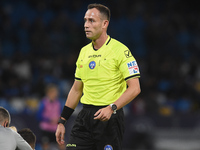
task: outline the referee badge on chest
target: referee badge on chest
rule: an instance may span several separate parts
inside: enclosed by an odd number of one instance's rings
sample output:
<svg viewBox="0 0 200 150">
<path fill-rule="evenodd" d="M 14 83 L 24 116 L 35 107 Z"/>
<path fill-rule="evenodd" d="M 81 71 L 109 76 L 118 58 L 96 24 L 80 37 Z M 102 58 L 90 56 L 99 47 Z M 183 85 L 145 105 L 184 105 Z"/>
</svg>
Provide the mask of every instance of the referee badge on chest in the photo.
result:
<svg viewBox="0 0 200 150">
<path fill-rule="evenodd" d="M 104 150 L 113 150 L 113 147 L 110 145 L 106 145 L 104 148 Z"/>
<path fill-rule="evenodd" d="M 92 69 L 94 69 L 96 65 L 96 62 L 95 61 L 91 61 L 89 64 L 89 68 Z"/>
</svg>

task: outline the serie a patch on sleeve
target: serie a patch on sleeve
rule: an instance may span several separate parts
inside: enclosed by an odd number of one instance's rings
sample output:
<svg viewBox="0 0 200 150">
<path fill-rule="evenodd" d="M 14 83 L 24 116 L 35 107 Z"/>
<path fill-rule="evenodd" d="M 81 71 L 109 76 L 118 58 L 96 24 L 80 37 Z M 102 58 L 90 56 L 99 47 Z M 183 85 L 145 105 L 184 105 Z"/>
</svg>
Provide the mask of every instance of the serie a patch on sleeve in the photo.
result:
<svg viewBox="0 0 200 150">
<path fill-rule="evenodd" d="M 139 73 L 139 69 L 136 61 L 130 61 L 132 62 L 128 62 L 127 64 L 130 75 L 136 74 Z"/>
</svg>

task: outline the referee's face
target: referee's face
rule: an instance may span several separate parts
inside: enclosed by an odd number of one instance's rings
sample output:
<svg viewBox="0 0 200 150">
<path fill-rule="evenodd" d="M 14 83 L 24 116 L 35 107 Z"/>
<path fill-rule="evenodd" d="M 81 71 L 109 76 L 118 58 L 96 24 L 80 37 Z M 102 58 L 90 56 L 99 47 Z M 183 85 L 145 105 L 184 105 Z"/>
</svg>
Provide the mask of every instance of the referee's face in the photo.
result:
<svg viewBox="0 0 200 150">
<path fill-rule="evenodd" d="M 105 31 L 104 22 L 102 15 L 96 8 L 92 8 L 94 9 L 88 9 L 85 15 L 84 20 L 85 21 L 84 26 L 85 31 L 86 35 L 87 38 L 93 40 L 95 40 L 99 38 L 103 31 Z"/>
</svg>

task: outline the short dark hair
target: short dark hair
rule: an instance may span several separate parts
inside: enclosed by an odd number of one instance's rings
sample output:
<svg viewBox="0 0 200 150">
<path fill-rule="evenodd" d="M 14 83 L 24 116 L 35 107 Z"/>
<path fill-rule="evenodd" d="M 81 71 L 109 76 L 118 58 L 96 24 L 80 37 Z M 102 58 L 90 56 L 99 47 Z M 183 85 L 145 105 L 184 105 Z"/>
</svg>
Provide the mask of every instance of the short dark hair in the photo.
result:
<svg viewBox="0 0 200 150">
<path fill-rule="evenodd" d="M 29 145 L 33 148 L 35 148 L 36 138 L 35 134 L 28 128 L 25 128 L 18 131 L 18 132 Z"/>
<path fill-rule="evenodd" d="M 88 5 L 88 9 L 92 9 L 95 8 L 100 11 L 100 13 L 104 14 L 107 18 L 108 21 L 110 21 L 110 15 L 111 17 L 110 9 L 107 7 L 101 4 L 93 3 L 95 4 L 90 4 Z"/>
<path fill-rule="evenodd" d="M 3 123 L 7 118 L 9 123 L 10 125 L 11 119 L 10 114 L 7 109 L 4 108 L 0 106 L 0 124 Z"/>
</svg>

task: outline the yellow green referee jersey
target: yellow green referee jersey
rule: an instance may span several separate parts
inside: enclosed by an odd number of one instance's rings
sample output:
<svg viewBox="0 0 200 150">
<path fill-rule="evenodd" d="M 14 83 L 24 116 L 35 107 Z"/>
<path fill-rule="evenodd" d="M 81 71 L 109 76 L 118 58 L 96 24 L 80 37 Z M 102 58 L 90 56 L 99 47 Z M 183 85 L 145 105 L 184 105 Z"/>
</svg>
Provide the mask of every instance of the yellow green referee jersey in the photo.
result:
<svg viewBox="0 0 200 150">
<path fill-rule="evenodd" d="M 108 105 L 114 102 L 123 94 L 127 87 L 126 81 L 132 78 L 139 78 L 140 76 L 139 68 L 135 59 L 132 55 L 130 51 L 125 45 L 118 41 L 108 36 L 108 38 L 104 44 L 100 49 L 96 50 L 94 48 L 92 42 L 82 48 L 79 55 L 76 65 L 75 80 L 83 81 L 83 95 L 81 99 L 81 103 L 90 105 L 101 106 Z"/>
</svg>

